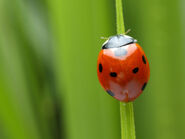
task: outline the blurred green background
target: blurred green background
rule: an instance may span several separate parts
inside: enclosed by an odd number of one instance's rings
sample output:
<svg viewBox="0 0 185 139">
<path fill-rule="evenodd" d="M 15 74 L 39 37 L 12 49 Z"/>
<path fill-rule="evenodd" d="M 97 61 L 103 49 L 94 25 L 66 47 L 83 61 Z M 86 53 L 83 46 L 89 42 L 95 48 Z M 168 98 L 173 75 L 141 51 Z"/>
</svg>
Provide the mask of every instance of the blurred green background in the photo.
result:
<svg viewBox="0 0 185 139">
<path fill-rule="evenodd" d="M 97 56 L 104 41 L 99 38 L 102 36 L 106 37 L 116 34 L 115 5 L 114 0 L 17 0 L 0 0 L 0 109 L 0 139 L 120 139 L 120 129 L 119 102 L 105 93 L 99 84 L 96 73 L 96 68 Z M 134 102 L 136 130 L 136 135 L 137 139 L 181 139 L 185 137 L 185 56 L 184 37 L 185 39 L 185 2 L 181 0 L 124 0 L 123 3 L 125 23 L 126 29 L 131 29 L 130 35 L 137 39 L 139 43 L 143 48 L 147 56 L 150 63 L 151 73 L 151 77 L 147 87 L 143 94 Z"/>
</svg>

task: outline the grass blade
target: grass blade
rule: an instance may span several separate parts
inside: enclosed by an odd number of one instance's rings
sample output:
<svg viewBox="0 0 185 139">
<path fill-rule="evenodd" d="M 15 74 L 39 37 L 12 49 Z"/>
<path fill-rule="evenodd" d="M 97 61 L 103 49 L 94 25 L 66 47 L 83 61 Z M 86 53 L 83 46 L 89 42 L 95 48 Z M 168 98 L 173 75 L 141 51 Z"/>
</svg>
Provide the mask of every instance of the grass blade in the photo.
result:
<svg viewBox="0 0 185 139">
<path fill-rule="evenodd" d="M 121 125 L 121 133 L 122 139 L 135 139 L 135 127 L 134 120 L 133 103 L 131 102 L 128 103 L 120 102 L 120 109 Z M 124 22 L 123 15 L 122 4 L 122 0 L 116 0 L 116 13 L 117 17 L 116 15 L 117 27 L 117 34 L 123 34 L 125 33 Z"/>
</svg>

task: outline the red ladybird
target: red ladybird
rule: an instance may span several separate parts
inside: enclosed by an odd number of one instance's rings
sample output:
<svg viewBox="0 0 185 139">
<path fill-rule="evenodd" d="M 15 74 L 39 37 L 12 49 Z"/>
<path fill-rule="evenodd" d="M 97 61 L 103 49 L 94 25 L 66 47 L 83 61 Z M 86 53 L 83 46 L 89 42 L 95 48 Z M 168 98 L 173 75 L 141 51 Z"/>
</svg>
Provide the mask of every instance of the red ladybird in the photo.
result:
<svg viewBox="0 0 185 139">
<path fill-rule="evenodd" d="M 102 86 L 107 92 L 109 94 L 119 101 L 129 102 L 130 101 L 134 101 L 142 92 L 145 88 L 149 79 L 150 73 L 149 64 L 145 54 L 140 45 L 136 43 L 136 40 L 129 36 L 125 35 L 117 35 L 109 38 L 103 45 L 98 57 L 97 70 L 99 80 Z"/>
</svg>

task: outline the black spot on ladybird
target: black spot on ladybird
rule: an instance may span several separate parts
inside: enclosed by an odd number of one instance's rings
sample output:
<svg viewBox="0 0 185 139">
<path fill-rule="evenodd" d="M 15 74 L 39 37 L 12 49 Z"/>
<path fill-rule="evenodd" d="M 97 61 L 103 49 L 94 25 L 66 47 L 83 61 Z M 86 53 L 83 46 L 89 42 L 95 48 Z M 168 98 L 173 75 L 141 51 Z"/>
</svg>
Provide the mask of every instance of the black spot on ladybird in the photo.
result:
<svg viewBox="0 0 185 139">
<path fill-rule="evenodd" d="M 139 70 L 139 68 L 137 67 L 132 70 L 135 75 Z"/>
<path fill-rule="evenodd" d="M 114 50 L 114 55 L 117 56 L 125 56 L 127 54 L 127 50 L 125 48 L 121 47 L 122 48 L 116 48 L 116 50 Z"/>
<path fill-rule="evenodd" d="M 142 87 L 141 90 L 143 91 L 145 88 L 147 84 L 146 82 L 145 82 Z"/>
<path fill-rule="evenodd" d="M 108 90 L 107 89 L 107 93 L 112 96 L 114 96 L 114 93 L 112 91 Z"/>
<path fill-rule="evenodd" d="M 99 65 L 99 72 L 102 72 L 103 68 L 101 62 Z"/>
<path fill-rule="evenodd" d="M 112 77 L 116 77 L 117 75 L 117 73 L 115 72 L 111 72 L 110 75 Z"/>
<path fill-rule="evenodd" d="M 144 55 L 143 54 L 142 59 L 144 63 L 145 64 L 146 64 L 146 60 Z"/>
</svg>

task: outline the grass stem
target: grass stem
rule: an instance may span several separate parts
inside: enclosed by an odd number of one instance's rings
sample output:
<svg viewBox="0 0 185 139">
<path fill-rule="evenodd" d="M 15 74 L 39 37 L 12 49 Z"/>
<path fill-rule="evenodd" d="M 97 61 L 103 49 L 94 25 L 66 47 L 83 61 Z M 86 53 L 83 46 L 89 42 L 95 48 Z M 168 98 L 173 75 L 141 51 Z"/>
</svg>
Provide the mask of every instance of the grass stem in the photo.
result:
<svg viewBox="0 0 185 139">
<path fill-rule="evenodd" d="M 120 109 L 121 125 L 121 139 L 133 139 L 137 138 L 135 136 L 135 127 L 134 118 L 133 103 L 131 102 L 128 103 L 120 102 Z"/>
<path fill-rule="evenodd" d="M 133 103 L 131 102 L 128 103 L 120 102 L 120 110 L 121 126 L 121 139 L 134 139 L 136 138 L 135 133 L 135 127 L 134 118 Z M 122 0 L 115 0 L 116 4 L 116 13 L 117 29 L 117 34 L 124 34 L 125 32 L 124 22 L 123 13 L 122 4 Z"/>
<path fill-rule="evenodd" d="M 117 34 L 124 34 L 125 32 L 124 21 L 123 16 L 122 1 L 123 0 L 115 0 L 116 2 L 116 18 L 117 30 Z"/>
</svg>

